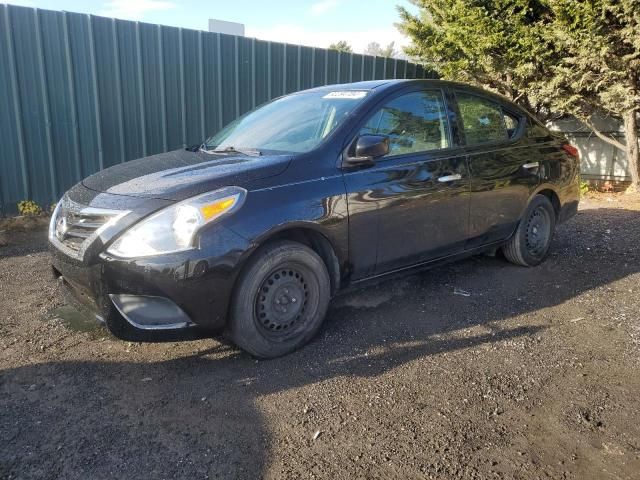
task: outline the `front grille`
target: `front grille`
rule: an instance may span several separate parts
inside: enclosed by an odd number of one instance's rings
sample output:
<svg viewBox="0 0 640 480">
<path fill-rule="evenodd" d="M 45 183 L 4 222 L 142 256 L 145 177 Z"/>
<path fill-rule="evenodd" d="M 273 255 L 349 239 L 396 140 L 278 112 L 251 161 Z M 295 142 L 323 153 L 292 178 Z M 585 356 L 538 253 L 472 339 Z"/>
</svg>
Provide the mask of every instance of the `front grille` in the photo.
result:
<svg viewBox="0 0 640 480">
<path fill-rule="evenodd" d="M 88 246 L 107 228 L 112 225 L 127 212 L 119 210 L 102 209 L 80 205 L 64 197 L 57 207 L 51 222 L 50 235 L 51 242 L 68 255 L 81 259 Z"/>
<path fill-rule="evenodd" d="M 109 215 L 94 213 L 82 212 L 73 212 L 69 211 L 66 216 L 66 227 L 65 231 L 61 232 L 58 238 L 67 247 L 75 251 L 79 251 L 83 243 L 88 239 L 99 229 L 112 219 L 116 215 Z"/>
</svg>

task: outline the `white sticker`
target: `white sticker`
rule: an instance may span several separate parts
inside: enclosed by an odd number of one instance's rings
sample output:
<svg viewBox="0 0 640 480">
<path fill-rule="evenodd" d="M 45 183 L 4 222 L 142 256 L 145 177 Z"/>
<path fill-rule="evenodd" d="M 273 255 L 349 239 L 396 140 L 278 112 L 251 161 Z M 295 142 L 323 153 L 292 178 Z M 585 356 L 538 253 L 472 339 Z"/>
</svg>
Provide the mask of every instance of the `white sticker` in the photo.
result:
<svg viewBox="0 0 640 480">
<path fill-rule="evenodd" d="M 339 91 L 330 92 L 322 98 L 329 99 L 359 99 L 364 97 L 367 95 L 367 91 L 356 91 L 345 90 Z"/>
</svg>

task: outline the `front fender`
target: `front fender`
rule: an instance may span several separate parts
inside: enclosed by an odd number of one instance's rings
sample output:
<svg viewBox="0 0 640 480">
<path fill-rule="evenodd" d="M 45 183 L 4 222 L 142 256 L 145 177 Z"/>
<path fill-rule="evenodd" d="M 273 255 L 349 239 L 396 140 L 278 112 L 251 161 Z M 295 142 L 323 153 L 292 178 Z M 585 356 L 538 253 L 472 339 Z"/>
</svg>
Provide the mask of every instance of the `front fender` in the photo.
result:
<svg viewBox="0 0 640 480">
<path fill-rule="evenodd" d="M 345 265 L 349 259 L 348 240 L 348 216 L 346 195 L 341 175 L 272 188 L 252 191 L 248 193 L 245 203 L 240 211 L 223 222 L 226 227 L 245 238 L 251 245 L 250 253 L 273 237 L 286 231 L 296 229 L 303 229 L 319 233 L 331 244 L 340 264 Z"/>
</svg>

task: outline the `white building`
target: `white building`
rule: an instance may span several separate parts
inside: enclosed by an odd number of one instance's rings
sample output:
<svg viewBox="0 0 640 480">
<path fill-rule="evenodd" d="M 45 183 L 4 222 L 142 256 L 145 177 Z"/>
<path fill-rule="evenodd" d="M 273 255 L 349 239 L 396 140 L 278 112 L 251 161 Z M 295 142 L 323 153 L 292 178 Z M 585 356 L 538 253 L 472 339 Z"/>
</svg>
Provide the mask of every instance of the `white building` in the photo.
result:
<svg viewBox="0 0 640 480">
<path fill-rule="evenodd" d="M 631 181 L 631 177 L 625 152 L 600 139 L 586 126 L 574 118 L 569 117 L 551 122 L 547 126 L 552 130 L 562 132 L 568 139 L 580 152 L 582 177 L 586 180 Z M 614 138 L 621 143 L 625 143 L 623 123 L 611 118 L 594 118 L 594 124 L 599 131 Z"/>
<path fill-rule="evenodd" d="M 244 24 L 240 23 L 220 20 L 214 19 L 209 19 L 208 24 L 209 32 L 226 34 L 230 35 L 240 36 L 245 37 L 245 28 Z"/>
</svg>

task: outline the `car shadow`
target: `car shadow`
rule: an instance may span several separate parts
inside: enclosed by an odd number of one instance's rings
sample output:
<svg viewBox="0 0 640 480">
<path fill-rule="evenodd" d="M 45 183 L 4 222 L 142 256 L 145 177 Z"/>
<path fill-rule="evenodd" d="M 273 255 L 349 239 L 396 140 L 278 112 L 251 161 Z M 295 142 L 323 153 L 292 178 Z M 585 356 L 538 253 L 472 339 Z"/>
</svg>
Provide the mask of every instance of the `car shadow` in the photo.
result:
<svg viewBox="0 0 640 480">
<path fill-rule="evenodd" d="M 550 258 L 536 269 L 513 267 L 500 258 L 476 257 L 401 279 L 392 279 L 367 288 L 349 292 L 336 298 L 320 335 L 306 347 L 283 358 L 259 362 L 223 341 L 204 351 L 162 361 L 106 361 L 96 345 L 96 360 L 55 362 L 0 370 L 0 436 L 5 446 L 0 454 L 0 478 L 263 478 L 274 454 L 268 419 L 259 405 L 264 397 L 338 378 L 375 378 L 416 359 L 540 334 L 550 320 L 532 316 L 514 326 L 503 321 L 558 305 L 595 288 L 605 286 L 640 270 L 640 261 L 635 239 L 623 233 L 630 223 L 640 224 L 640 213 L 618 209 L 582 210 L 572 224 L 558 228 Z M 287 415 L 299 415 L 305 405 L 286 405 Z M 173 355 L 167 343 L 167 357 Z"/>
</svg>

